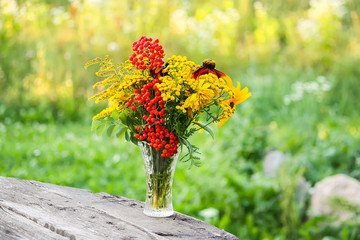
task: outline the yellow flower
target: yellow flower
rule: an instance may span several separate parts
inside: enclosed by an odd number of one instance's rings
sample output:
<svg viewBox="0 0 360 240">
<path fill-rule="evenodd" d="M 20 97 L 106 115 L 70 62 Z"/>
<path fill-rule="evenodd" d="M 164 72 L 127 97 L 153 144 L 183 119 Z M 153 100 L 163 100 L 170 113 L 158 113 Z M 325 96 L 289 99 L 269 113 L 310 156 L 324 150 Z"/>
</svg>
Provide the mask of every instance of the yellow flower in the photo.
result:
<svg viewBox="0 0 360 240">
<path fill-rule="evenodd" d="M 111 115 L 112 111 L 116 109 L 119 112 L 126 108 L 126 105 L 129 99 L 133 97 L 135 89 L 139 89 L 139 86 L 142 86 L 154 80 L 154 78 L 147 74 L 145 74 L 139 70 L 134 70 L 134 66 L 128 61 L 124 62 L 126 63 L 119 64 L 115 67 L 112 60 L 107 57 L 103 59 L 99 58 L 95 59 L 91 61 L 86 64 L 85 68 L 90 65 L 96 63 L 100 63 L 100 68 L 96 75 L 101 76 L 110 76 L 105 79 L 94 84 L 94 88 L 98 86 L 104 87 L 110 85 L 107 89 L 104 89 L 99 93 L 89 98 L 89 100 L 94 99 L 96 104 L 103 100 L 108 100 L 108 108 L 104 109 L 98 114 L 93 117 L 93 120 L 101 118 L 106 116 Z"/>
<path fill-rule="evenodd" d="M 186 79 L 190 77 L 192 71 L 196 70 L 198 67 L 194 62 L 190 61 L 188 61 L 186 56 L 175 56 L 175 55 L 170 58 L 167 59 L 167 66 L 164 70 L 163 72 L 168 74 L 171 77 L 177 81 L 182 81 L 180 80 Z"/>
<path fill-rule="evenodd" d="M 167 76 L 162 77 L 158 78 L 161 80 L 161 83 L 157 83 L 155 84 L 158 89 L 162 92 L 161 95 L 162 96 L 164 101 L 173 100 L 175 99 L 174 95 L 179 96 L 180 96 L 181 90 L 181 85 L 176 83 L 176 81 L 171 77 L 167 75 Z"/>
<path fill-rule="evenodd" d="M 220 98 L 219 100 L 220 106 L 223 110 L 222 115 L 221 113 L 219 117 L 221 118 L 219 125 L 217 126 L 220 127 L 232 116 L 235 111 L 235 109 L 231 108 L 231 107 L 228 100 L 224 99 L 225 98 Z"/>
<path fill-rule="evenodd" d="M 237 87 L 232 87 L 232 89 L 234 93 L 234 98 L 230 99 L 229 98 L 229 103 L 232 108 L 236 105 L 237 105 L 243 102 L 248 99 L 251 95 L 251 92 L 248 91 L 250 90 L 246 87 L 241 90 L 241 86 L 240 82 L 238 82 Z"/>
<path fill-rule="evenodd" d="M 198 111 L 202 108 L 207 105 L 211 102 L 215 95 L 215 93 L 211 88 L 211 84 L 205 82 L 205 79 L 201 79 L 198 83 L 197 90 L 196 92 L 192 94 L 186 99 L 182 108 L 185 109 L 187 108 L 192 110 L 193 111 Z"/>
<path fill-rule="evenodd" d="M 231 87 L 231 88 L 234 93 L 234 97 L 228 100 L 227 103 L 231 108 L 235 110 L 235 106 L 243 102 L 248 99 L 251 95 L 251 91 L 250 93 L 247 87 L 246 87 L 241 90 L 241 85 L 239 81 L 236 88 L 232 86 Z M 223 116 L 219 123 L 218 127 L 220 127 L 233 115 L 231 114 L 232 115 Z M 223 110 L 224 108 L 224 113 L 227 106 L 224 105 Z M 228 84 L 229 86 L 229 81 Z"/>
</svg>

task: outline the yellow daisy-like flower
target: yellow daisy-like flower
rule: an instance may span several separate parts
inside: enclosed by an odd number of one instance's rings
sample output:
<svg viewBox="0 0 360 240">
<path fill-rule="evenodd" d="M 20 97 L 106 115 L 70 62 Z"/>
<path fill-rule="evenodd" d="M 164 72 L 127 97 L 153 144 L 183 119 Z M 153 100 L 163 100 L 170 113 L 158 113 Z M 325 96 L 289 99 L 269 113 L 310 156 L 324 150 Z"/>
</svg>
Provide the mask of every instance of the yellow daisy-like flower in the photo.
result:
<svg viewBox="0 0 360 240">
<path fill-rule="evenodd" d="M 226 101 L 228 106 L 235 110 L 235 106 L 243 102 L 248 99 L 251 95 L 251 91 L 250 93 L 247 87 L 246 87 L 241 90 L 241 85 L 239 81 L 236 88 L 232 86 L 232 82 L 228 83 L 229 86 L 231 83 L 231 88 L 234 93 L 234 97 L 229 99 L 230 100 Z M 221 116 L 222 118 L 219 123 L 218 127 L 221 127 L 232 115 L 226 114 L 228 115 Z M 224 110 L 225 111 L 223 112 L 228 111 L 228 107 L 225 105 L 221 106 Z"/>
<path fill-rule="evenodd" d="M 205 83 L 205 79 L 202 79 L 198 81 L 197 91 L 189 96 L 185 101 L 183 107 L 183 109 L 190 109 L 193 111 L 198 111 L 202 108 L 207 105 L 211 102 L 215 95 L 215 93 L 211 88 L 211 84 L 206 82 Z"/>
<path fill-rule="evenodd" d="M 251 92 L 248 91 L 250 90 L 246 87 L 241 90 L 241 86 L 240 82 L 236 82 L 238 83 L 236 88 L 234 87 L 232 87 L 232 89 L 234 93 L 234 98 L 230 99 L 229 98 L 229 103 L 232 108 L 248 99 L 251 95 Z"/>
</svg>

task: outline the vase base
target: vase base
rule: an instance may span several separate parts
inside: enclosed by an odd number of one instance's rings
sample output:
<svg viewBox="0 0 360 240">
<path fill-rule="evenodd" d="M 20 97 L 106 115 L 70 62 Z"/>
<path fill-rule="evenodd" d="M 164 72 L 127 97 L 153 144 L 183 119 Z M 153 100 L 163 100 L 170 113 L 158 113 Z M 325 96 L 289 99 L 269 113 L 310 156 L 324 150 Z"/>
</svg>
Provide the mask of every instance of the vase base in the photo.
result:
<svg viewBox="0 0 360 240">
<path fill-rule="evenodd" d="M 146 209 L 142 212 L 146 215 L 152 217 L 160 218 L 163 217 L 168 217 L 173 215 L 174 213 L 174 211 L 172 210 L 146 210 Z"/>
</svg>

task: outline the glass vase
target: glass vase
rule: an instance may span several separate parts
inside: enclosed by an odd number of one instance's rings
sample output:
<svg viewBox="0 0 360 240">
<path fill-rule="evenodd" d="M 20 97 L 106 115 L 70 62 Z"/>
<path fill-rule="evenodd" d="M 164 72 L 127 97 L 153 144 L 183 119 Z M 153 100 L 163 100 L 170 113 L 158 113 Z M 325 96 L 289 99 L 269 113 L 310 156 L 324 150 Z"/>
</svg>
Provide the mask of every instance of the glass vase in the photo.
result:
<svg viewBox="0 0 360 240">
<path fill-rule="evenodd" d="M 172 188 L 173 178 L 176 166 L 176 164 L 180 151 L 180 147 L 176 154 L 170 157 L 161 157 L 161 151 L 157 151 L 151 147 L 149 143 L 143 141 L 139 141 L 138 144 L 140 148 L 144 162 L 144 164 L 146 175 L 146 180 L 147 184 L 146 189 L 146 198 L 145 203 L 144 214 L 153 217 L 166 217 L 170 216 L 174 214 L 172 203 Z"/>
</svg>

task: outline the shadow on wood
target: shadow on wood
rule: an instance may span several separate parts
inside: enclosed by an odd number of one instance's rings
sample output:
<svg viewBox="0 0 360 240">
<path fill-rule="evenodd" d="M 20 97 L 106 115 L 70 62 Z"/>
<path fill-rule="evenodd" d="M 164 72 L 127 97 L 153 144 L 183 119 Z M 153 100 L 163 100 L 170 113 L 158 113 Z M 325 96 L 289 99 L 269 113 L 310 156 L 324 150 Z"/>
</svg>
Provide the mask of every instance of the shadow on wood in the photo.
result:
<svg viewBox="0 0 360 240">
<path fill-rule="evenodd" d="M 145 216 L 142 212 L 144 203 L 122 197 L 101 193 L 95 194 L 86 190 L 60 186 L 51 184 L 13 178 L 0 177 L 0 240 L 17 239 L 34 239 L 38 240 L 59 239 L 128 239 L 232 239 L 238 239 L 237 237 L 197 219 L 178 213 L 171 217 L 165 218 L 153 218 Z"/>
</svg>

